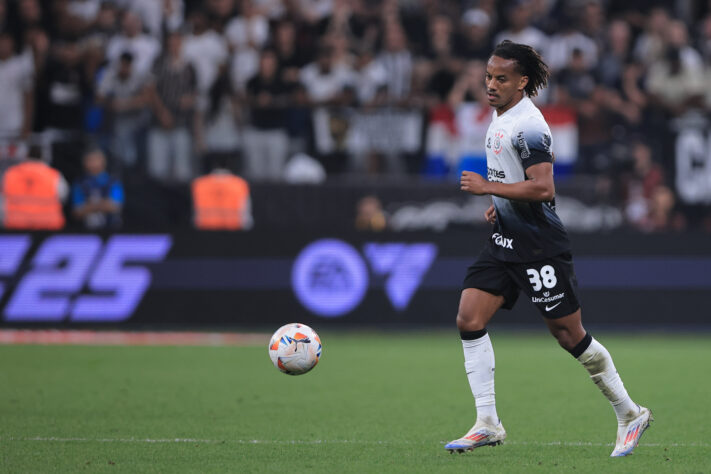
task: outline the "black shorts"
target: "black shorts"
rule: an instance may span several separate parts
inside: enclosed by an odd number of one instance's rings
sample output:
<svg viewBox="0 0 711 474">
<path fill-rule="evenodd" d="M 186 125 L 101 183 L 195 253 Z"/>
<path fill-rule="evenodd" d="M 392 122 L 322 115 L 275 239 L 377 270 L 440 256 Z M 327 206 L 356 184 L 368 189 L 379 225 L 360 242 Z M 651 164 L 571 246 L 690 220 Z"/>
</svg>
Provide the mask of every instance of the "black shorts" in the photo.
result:
<svg viewBox="0 0 711 474">
<path fill-rule="evenodd" d="M 572 255 L 568 252 L 539 261 L 522 263 L 502 261 L 493 257 L 488 244 L 481 253 L 477 261 L 468 268 L 463 287 L 480 289 L 489 293 L 503 296 L 505 301 L 502 307 L 509 310 L 513 307 L 521 291 L 530 298 L 544 317 L 553 319 L 566 316 L 577 311 L 580 307 L 577 291 L 577 281 L 574 271 Z"/>
</svg>

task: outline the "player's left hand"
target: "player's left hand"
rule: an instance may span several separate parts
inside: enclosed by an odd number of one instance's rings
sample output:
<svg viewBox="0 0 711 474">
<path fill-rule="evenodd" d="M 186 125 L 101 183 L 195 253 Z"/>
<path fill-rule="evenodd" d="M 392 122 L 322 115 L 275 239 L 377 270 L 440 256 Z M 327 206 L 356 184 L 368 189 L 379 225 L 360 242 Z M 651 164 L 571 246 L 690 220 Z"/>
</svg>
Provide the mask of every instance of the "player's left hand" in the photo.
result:
<svg viewBox="0 0 711 474">
<path fill-rule="evenodd" d="M 479 174 L 474 172 L 468 171 L 463 171 L 460 180 L 460 189 L 469 193 L 477 195 L 487 194 L 484 189 L 488 181 Z"/>
</svg>

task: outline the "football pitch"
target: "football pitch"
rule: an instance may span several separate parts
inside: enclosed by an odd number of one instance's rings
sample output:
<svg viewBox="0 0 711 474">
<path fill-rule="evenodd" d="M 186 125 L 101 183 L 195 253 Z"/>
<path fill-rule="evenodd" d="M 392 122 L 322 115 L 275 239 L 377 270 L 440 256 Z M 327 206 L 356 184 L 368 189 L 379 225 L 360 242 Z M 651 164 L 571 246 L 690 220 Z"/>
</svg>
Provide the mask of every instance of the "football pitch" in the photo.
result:
<svg viewBox="0 0 711 474">
<path fill-rule="evenodd" d="M 456 329 L 448 332 L 378 333 L 336 331 L 322 333 L 323 359 L 313 371 L 297 378 L 281 374 L 271 364 L 267 352 L 268 335 L 260 346 L 184 347 L 0 346 L 0 472 L 316 472 L 320 473 L 459 472 L 559 472 L 690 473 L 711 472 L 711 376 L 711 336 L 594 334 L 610 351 L 633 399 L 651 408 L 656 419 L 631 457 L 609 459 L 617 426 L 613 411 L 580 365 L 547 334 L 491 331 L 497 362 L 497 406 L 509 436 L 502 446 L 481 448 L 465 454 L 449 454 L 443 449 L 444 443 L 465 433 L 474 422 L 474 406 L 463 368 L 463 357 Z"/>
</svg>

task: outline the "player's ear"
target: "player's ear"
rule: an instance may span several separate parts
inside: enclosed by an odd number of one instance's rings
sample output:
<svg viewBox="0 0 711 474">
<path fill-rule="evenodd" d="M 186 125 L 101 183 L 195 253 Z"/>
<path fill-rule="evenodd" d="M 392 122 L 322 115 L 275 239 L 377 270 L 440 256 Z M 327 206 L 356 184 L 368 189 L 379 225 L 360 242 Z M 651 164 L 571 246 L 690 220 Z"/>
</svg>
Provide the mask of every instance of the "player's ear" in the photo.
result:
<svg viewBox="0 0 711 474">
<path fill-rule="evenodd" d="M 523 91 L 527 85 L 529 81 L 529 77 L 527 76 L 521 76 L 521 78 L 519 82 L 518 90 L 521 91 Z"/>
</svg>

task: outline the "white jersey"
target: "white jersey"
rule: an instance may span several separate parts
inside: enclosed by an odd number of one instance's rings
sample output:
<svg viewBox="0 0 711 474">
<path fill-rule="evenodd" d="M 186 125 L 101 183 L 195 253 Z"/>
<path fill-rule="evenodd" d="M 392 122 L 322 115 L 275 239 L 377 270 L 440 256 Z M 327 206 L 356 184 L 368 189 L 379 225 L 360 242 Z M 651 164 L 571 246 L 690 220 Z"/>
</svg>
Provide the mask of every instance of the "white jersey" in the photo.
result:
<svg viewBox="0 0 711 474">
<path fill-rule="evenodd" d="M 524 97 L 521 101 L 500 116 L 494 111 L 493 118 L 486 135 L 487 180 L 505 183 L 514 183 L 526 180 L 525 169 L 535 164 L 553 161 L 551 132 L 541 112 L 528 97 Z M 493 196 L 493 201 L 497 217 L 490 243 L 493 254 L 501 260 L 515 262 L 536 261 L 570 251 L 570 247 L 567 233 L 556 213 L 554 201 L 544 203 L 519 201 Z"/>
</svg>

